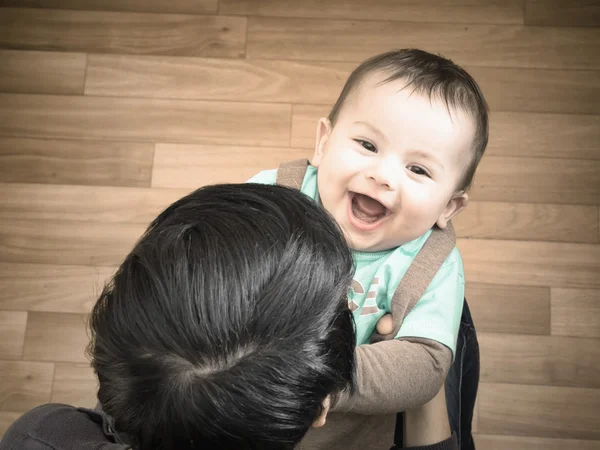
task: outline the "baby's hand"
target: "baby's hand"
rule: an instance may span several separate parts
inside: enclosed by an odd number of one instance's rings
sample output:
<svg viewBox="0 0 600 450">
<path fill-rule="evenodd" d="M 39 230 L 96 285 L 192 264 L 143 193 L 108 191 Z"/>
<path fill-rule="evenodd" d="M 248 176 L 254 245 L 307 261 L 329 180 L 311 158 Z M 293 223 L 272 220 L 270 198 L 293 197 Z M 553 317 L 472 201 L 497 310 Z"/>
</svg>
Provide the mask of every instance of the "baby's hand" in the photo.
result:
<svg viewBox="0 0 600 450">
<path fill-rule="evenodd" d="M 393 327 L 392 314 L 386 314 L 380 318 L 376 325 L 376 331 L 381 335 L 387 335 L 392 333 L 393 329 Z"/>
</svg>

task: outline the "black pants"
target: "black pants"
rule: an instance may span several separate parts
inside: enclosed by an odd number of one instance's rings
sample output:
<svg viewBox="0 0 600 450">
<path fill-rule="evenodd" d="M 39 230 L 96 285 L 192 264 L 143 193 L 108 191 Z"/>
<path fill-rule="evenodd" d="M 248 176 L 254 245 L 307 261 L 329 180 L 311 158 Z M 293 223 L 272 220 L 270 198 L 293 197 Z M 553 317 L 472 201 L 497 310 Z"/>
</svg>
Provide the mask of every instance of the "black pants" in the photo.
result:
<svg viewBox="0 0 600 450">
<path fill-rule="evenodd" d="M 465 298 L 457 342 L 455 358 L 446 380 L 446 398 L 450 428 L 457 438 L 459 450 L 474 450 L 475 447 L 471 431 L 474 408 L 479 382 L 480 363 L 479 346 L 476 332 L 468 305 Z M 395 436 L 396 448 L 402 448 L 403 440 L 403 416 L 400 412 L 397 418 Z"/>
</svg>

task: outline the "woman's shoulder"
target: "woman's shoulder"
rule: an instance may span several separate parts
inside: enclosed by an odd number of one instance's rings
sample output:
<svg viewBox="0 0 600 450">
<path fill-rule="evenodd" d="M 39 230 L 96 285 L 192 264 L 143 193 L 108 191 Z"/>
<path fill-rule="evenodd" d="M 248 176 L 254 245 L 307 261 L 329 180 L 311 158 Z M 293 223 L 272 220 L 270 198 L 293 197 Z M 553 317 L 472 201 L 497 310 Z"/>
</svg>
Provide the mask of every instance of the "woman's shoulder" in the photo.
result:
<svg viewBox="0 0 600 450">
<path fill-rule="evenodd" d="M 63 404 L 51 404 L 40 405 L 29 411 L 16 420 L 8 429 L 0 442 L 0 450 L 14 450 L 18 449 L 39 450 L 69 450 L 92 449 L 115 450 L 128 448 L 128 446 L 117 444 L 110 445 L 111 441 L 104 435 L 101 415 L 94 411 Z"/>
</svg>

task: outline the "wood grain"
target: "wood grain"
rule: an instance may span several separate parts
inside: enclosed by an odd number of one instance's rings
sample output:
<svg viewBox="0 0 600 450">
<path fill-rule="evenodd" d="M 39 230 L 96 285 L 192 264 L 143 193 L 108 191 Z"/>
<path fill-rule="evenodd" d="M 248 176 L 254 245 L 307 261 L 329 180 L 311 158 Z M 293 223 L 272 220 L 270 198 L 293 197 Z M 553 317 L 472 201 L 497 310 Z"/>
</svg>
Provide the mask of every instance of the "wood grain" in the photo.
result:
<svg viewBox="0 0 600 450">
<path fill-rule="evenodd" d="M 103 0 L 101 3 L 96 0 L 0 0 L 0 6 L 5 6 L 33 8 L 49 8 L 79 10 L 95 10 L 137 12 L 170 13 L 195 14 L 216 13 L 218 9 L 218 0 L 174 0 L 167 2 L 160 0 Z"/>
<path fill-rule="evenodd" d="M 0 218 L 16 220 L 62 220 L 88 222 L 105 222 L 149 224 L 160 212 L 172 203 L 188 193 L 191 189 L 167 189 L 127 188 L 108 186 L 38 185 L 34 184 L 0 183 Z"/>
<path fill-rule="evenodd" d="M 479 84 L 493 113 L 499 111 L 549 113 L 600 114 L 598 103 L 600 99 L 600 78 L 597 71 L 585 70 L 549 70 L 521 68 L 495 68 L 468 66 L 466 68 Z"/>
<path fill-rule="evenodd" d="M 475 401 L 473 413 L 472 423 L 472 427 L 471 429 L 472 433 L 477 433 L 478 429 L 478 405 L 477 401 Z"/>
<path fill-rule="evenodd" d="M 331 109 L 331 106 L 315 105 L 293 105 L 292 120 L 291 143 L 291 147 L 308 148 L 314 150 L 315 146 L 317 126 L 318 120 L 322 117 L 327 117 Z"/>
<path fill-rule="evenodd" d="M 600 290 L 567 289 L 553 288 L 551 291 L 551 304 L 552 318 L 551 329 L 552 335 L 559 336 L 572 336 L 579 337 L 600 338 Z"/>
<path fill-rule="evenodd" d="M 157 98 L 272 102 L 306 102 L 330 104 L 334 102 L 354 64 L 340 63 L 319 63 L 284 61 L 240 60 L 227 60 L 221 59 L 116 55 L 89 55 L 85 89 L 85 95 Z"/>
<path fill-rule="evenodd" d="M 0 311 L 0 359 L 6 360 L 9 359 L 21 359 L 23 351 L 24 342 L 27 317 L 27 312 L 21 311 Z"/>
<path fill-rule="evenodd" d="M 87 315 L 77 314 L 38 312 L 29 312 L 24 350 L 24 360 L 30 360 L 64 362 L 88 362 L 85 353 L 85 348 L 89 340 L 86 329 Z"/>
<path fill-rule="evenodd" d="M 0 411 L 21 412 L 25 412 L 30 409 L 41 404 L 46 403 L 50 400 L 54 369 L 54 364 L 49 362 L 13 361 L 0 361 Z"/>
<path fill-rule="evenodd" d="M 0 181 L 5 182 L 70 184 L 124 186 L 150 186 L 154 146 L 150 143 L 46 139 L 0 138 Z"/>
<path fill-rule="evenodd" d="M 64 51 L 99 53 L 173 55 L 183 56 L 242 57 L 244 53 L 246 26 L 246 18 L 224 16 L 132 13 L 116 12 L 37 9 L 3 8 L 0 17 L 0 47 L 16 49 Z"/>
<path fill-rule="evenodd" d="M 600 389 L 600 347 L 596 339 L 569 338 L 550 336 L 536 336 L 478 333 L 479 347 L 482 354 L 480 380 L 486 382 L 593 388 Z"/>
<path fill-rule="evenodd" d="M 83 90 L 86 65 L 86 55 L 81 53 L 70 53 L 0 50 L 0 91 L 4 92 L 21 93 L 74 94 L 82 94 Z"/>
<path fill-rule="evenodd" d="M 469 203 L 468 208 L 453 220 L 458 237 L 490 239 L 527 240 L 584 243 L 598 243 L 598 221 L 596 217 L 596 206 L 540 204 L 474 201 Z"/>
<path fill-rule="evenodd" d="M 534 437 L 506 436 L 496 435 L 486 435 L 478 434 L 474 436 L 477 449 L 488 450 L 503 450 L 507 449 L 514 450 L 563 450 L 567 449 L 578 450 L 600 450 L 600 441 L 573 440 L 567 439 L 557 439 Z"/>
<path fill-rule="evenodd" d="M 235 147 L 196 145 L 157 144 L 155 154 L 154 168 L 152 182 L 152 187 L 187 188 L 195 188 L 210 184 L 226 182 L 244 182 L 260 171 L 277 168 L 281 162 L 289 161 L 309 156 L 305 150 L 284 148 L 276 149 L 245 147 Z"/>
<path fill-rule="evenodd" d="M 534 436 L 554 438 L 600 440 L 600 417 L 597 413 L 600 402 L 600 390 L 584 388 L 537 386 L 490 383 L 481 383 L 479 391 L 479 434 L 499 434 L 519 436 Z"/>
<path fill-rule="evenodd" d="M 145 225 L 139 224 L 115 223 L 87 223 L 84 228 L 79 222 L 67 221 L 32 221 L 0 220 L 0 262 L 80 265 L 106 266 L 119 264 L 145 229 Z"/>
<path fill-rule="evenodd" d="M 88 313 L 99 295 L 105 282 L 114 274 L 115 267 L 63 266 L 53 263 L 46 265 L 11 263 L 0 263 L 0 284 L 4 287 L 0 292 L 0 310 L 16 310 L 20 308 L 27 311 L 57 312 L 66 313 Z"/>
<path fill-rule="evenodd" d="M 42 96 L 0 94 L 0 136 L 19 136 L 57 138 L 96 139 L 162 142 L 199 142 L 211 144 L 275 146 L 288 146 L 289 142 L 291 109 L 290 105 L 251 103 L 145 99 L 125 99 L 108 97 Z"/>
<path fill-rule="evenodd" d="M 600 65 L 600 29 L 574 29 L 510 26 L 445 24 L 380 21 L 354 21 L 259 17 L 253 16 L 248 19 L 247 54 L 249 58 L 352 62 L 359 62 L 374 55 L 400 46 L 406 48 L 420 48 L 449 56 L 459 64 L 489 67 L 510 67 L 556 69 L 598 69 Z"/>
<path fill-rule="evenodd" d="M 476 328 L 479 332 L 525 334 L 536 334 L 545 335 L 550 334 L 550 290 L 546 287 L 499 285 L 468 282 L 466 286 L 466 295 Z"/>
<path fill-rule="evenodd" d="M 323 4 L 317 0 L 310 0 L 299 3 L 293 0 L 220 0 L 220 14 L 228 14 L 327 19 L 349 19 L 360 18 L 360 20 L 397 20 L 409 22 L 491 23 L 504 24 L 523 24 L 523 10 L 520 2 L 515 0 L 500 2 L 495 2 L 488 0 L 480 0 L 464 3 L 429 0 L 414 2 L 406 0 L 377 0 L 370 2 L 368 9 L 361 0 L 332 0 Z"/>
<path fill-rule="evenodd" d="M 558 26 L 581 27 L 598 27 L 600 23 L 600 6 L 597 2 L 588 0 L 525 0 L 525 20 L 527 25 Z"/>
<path fill-rule="evenodd" d="M 600 288 L 600 245 L 578 244 L 470 239 L 458 239 L 458 247 L 464 260 L 467 283 L 473 282 L 495 284 L 510 284 L 528 286 L 541 286 L 587 288 Z"/>
<path fill-rule="evenodd" d="M 552 158 L 533 158 L 488 156 L 483 159 L 476 174 L 470 196 L 473 200 L 484 201 L 577 204 L 599 205 L 600 201 L 600 160 L 570 160 L 566 165 L 564 159 Z"/>
<path fill-rule="evenodd" d="M 56 363 L 55 373 L 51 399 L 52 403 L 63 403 L 79 407 L 94 408 L 98 402 L 96 395 L 98 387 L 97 380 L 92 368 L 89 363 Z"/>
<path fill-rule="evenodd" d="M 578 114 L 574 115 L 564 114 L 501 112 L 494 112 L 490 124 L 490 141 L 486 151 L 488 155 L 501 156 L 518 156 L 533 157 L 600 160 L 600 116 Z M 573 76 L 577 79 L 578 73 L 574 72 Z M 578 108 L 579 111 L 586 108 Z"/>
</svg>

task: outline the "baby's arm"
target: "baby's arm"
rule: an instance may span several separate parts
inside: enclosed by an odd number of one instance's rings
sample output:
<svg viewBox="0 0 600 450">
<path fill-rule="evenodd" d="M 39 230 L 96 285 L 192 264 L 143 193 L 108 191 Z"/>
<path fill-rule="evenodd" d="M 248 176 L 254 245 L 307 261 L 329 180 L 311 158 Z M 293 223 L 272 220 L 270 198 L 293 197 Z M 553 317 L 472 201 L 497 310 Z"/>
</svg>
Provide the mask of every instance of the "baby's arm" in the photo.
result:
<svg viewBox="0 0 600 450">
<path fill-rule="evenodd" d="M 340 396 L 333 406 L 332 411 L 349 412 L 371 415 L 393 413 L 425 404 L 438 393 L 445 379 L 451 364 L 452 357 L 450 349 L 438 342 L 429 339 L 417 338 L 404 338 L 363 345 L 356 348 L 357 376 L 356 392 L 351 396 L 345 393 Z"/>
<path fill-rule="evenodd" d="M 438 272 L 426 292 L 403 320 L 396 338 L 371 344 L 362 345 L 356 348 L 357 370 L 357 390 L 353 396 L 342 396 L 335 406 L 334 411 L 350 411 L 361 414 L 383 414 L 401 411 L 425 404 L 437 394 L 443 384 L 452 361 L 452 351 L 458 331 L 464 295 L 464 283 L 462 273 L 462 264 L 456 251 L 453 256 Z M 384 326 L 386 319 L 380 325 Z"/>
<path fill-rule="evenodd" d="M 404 443 L 403 448 L 413 448 L 423 450 L 457 450 L 457 445 L 456 440 L 451 434 L 448 417 L 445 393 L 445 382 L 441 389 L 433 399 L 421 406 L 414 408 L 408 409 L 404 412 L 403 429 Z M 387 335 L 393 332 L 392 318 L 391 314 L 385 314 L 378 322 L 376 326 L 377 332 L 382 335 Z"/>
</svg>

